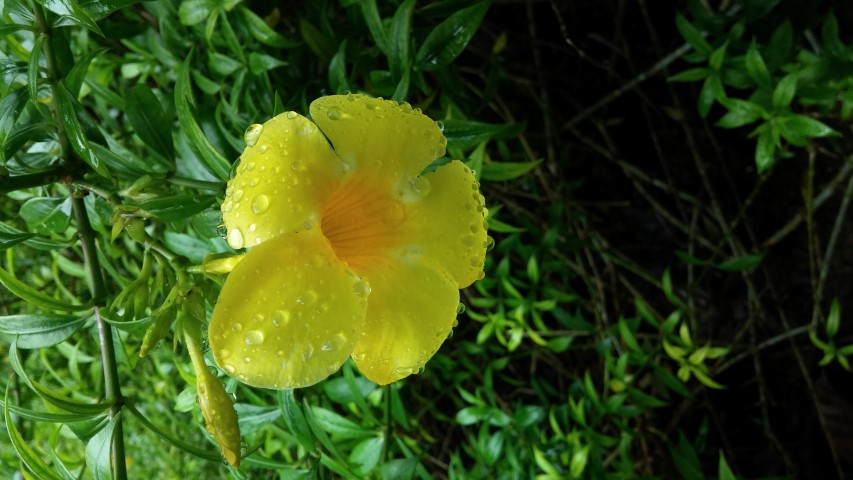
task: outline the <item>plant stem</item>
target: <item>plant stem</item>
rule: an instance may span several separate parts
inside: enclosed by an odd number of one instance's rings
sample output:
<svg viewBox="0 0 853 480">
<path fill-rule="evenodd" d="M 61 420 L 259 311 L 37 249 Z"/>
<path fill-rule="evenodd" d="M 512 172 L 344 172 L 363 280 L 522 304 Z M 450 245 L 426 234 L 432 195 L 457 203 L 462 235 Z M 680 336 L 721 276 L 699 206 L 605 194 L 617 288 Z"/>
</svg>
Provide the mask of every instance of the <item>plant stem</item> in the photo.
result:
<svg viewBox="0 0 853 480">
<path fill-rule="evenodd" d="M 111 401 L 110 413 L 111 419 L 120 413 L 123 403 L 119 380 L 111 326 L 104 322 L 98 309 L 106 303 L 106 289 L 98 258 L 95 242 L 95 233 L 92 229 L 82 196 L 72 191 L 72 208 L 83 253 L 89 288 L 95 305 L 95 315 L 101 347 L 101 356 L 104 372 L 106 398 Z M 116 479 L 123 480 L 127 478 L 122 422 L 120 416 L 115 427 L 111 451 L 113 474 Z M 43 53 L 48 69 L 48 81 L 56 99 L 56 88 L 61 76 L 49 41 L 43 43 Z M 66 164 L 73 158 L 65 128 L 58 111 L 54 108 L 53 113 L 58 129 L 61 151 Z M 52 31 L 46 19 L 44 10 L 40 5 L 33 3 L 33 10 L 39 33 L 51 37 Z M 43 174 L 39 174 L 41 182 L 45 180 Z"/>
<path fill-rule="evenodd" d="M 82 196 L 72 195 L 72 208 L 76 221 L 78 237 L 81 243 L 89 286 L 95 305 L 95 315 L 101 347 L 101 358 L 104 370 L 106 396 L 112 403 L 110 410 L 111 419 L 121 411 L 123 404 L 112 333 L 112 327 L 105 322 L 99 313 L 99 308 L 106 303 L 106 289 L 97 254 L 94 236 Z M 123 480 L 127 478 L 122 422 L 119 417 L 112 442 L 112 453 L 114 473 L 117 479 Z"/>
<path fill-rule="evenodd" d="M 28 188 L 51 184 L 61 180 L 64 172 L 63 167 L 54 167 L 50 169 L 41 172 L 12 176 L 0 176 L 0 193 L 4 193 Z"/>
</svg>

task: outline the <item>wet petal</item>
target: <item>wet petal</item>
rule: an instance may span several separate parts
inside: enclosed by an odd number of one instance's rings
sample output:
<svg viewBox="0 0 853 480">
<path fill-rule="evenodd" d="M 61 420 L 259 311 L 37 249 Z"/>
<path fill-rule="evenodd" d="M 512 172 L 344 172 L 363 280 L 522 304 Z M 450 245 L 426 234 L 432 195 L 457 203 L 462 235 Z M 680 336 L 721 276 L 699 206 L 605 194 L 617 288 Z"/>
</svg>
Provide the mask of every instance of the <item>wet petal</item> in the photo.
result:
<svg viewBox="0 0 853 480">
<path fill-rule="evenodd" d="M 290 233 L 312 228 L 320 218 L 323 202 L 344 175 L 344 166 L 334 153 L 317 126 L 304 117 L 293 112 L 286 112 L 275 117 L 261 126 L 253 125 L 246 133 L 247 147 L 242 154 L 237 173 L 228 183 L 225 200 L 221 208 L 228 232 L 226 238 L 231 247 L 236 249 L 253 246 L 282 233 Z"/>
<path fill-rule="evenodd" d="M 369 379 L 379 384 L 387 384 L 418 372 L 434 354 L 447 337 L 455 321 L 459 299 L 459 293 L 455 280 L 440 267 L 436 267 L 425 258 L 402 251 L 398 258 L 392 257 L 372 271 L 369 280 L 370 290 L 366 322 L 363 336 L 354 349 L 352 357 L 363 374 Z"/>
<path fill-rule="evenodd" d="M 310 105 L 311 116 L 333 145 L 341 160 L 352 168 L 354 175 L 380 178 L 386 182 L 390 180 L 392 188 L 399 189 L 410 179 L 417 175 L 434 160 L 445 154 L 446 140 L 435 122 L 407 104 L 399 104 L 393 101 L 371 98 L 364 95 L 350 94 L 320 97 Z"/>
<path fill-rule="evenodd" d="M 364 283 L 338 260 L 317 229 L 296 234 L 281 235 L 265 242 L 251 250 L 229 275 L 214 309 L 209 328 L 210 345 L 217 363 L 228 374 L 249 385 L 266 388 L 287 389 L 307 386 L 319 382 L 337 370 L 351 353 L 362 331 L 366 309 L 366 296 L 361 288 Z"/>
<path fill-rule="evenodd" d="M 401 244 L 438 262 L 451 273 L 459 288 L 464 288 L 480 278 L 489 241 L 486 227 L 484 200 L 473 172 L 461 162 L 453 161 L 414 180 L 414 188 L 418 187 L 420 194 L 412 193 L 408 201 L 404 201 L 406 212 L 405 220 L 401 228 Z"/>
</svg>

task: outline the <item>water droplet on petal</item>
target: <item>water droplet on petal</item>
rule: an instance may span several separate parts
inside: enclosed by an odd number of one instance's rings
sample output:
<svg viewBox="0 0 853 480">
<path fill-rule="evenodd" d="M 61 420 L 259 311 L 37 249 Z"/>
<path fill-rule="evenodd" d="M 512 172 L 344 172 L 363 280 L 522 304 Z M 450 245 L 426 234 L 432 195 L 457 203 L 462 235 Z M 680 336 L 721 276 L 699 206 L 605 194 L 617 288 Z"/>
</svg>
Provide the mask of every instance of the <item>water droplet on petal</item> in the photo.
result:
<svg viewBox="0 0 853 480">
<path fill-rule="evenodd" d="M 222 204 L 221 209 L 222 213 L 227 213 L 233 210 L 234 205 L 232 201 L 228 200 Z"/>
<path fill-rule="evenodd" d="M 251 208 L 253 213 L 257 215 L 263 214 L 269 207 L 269 197 L 266 195 L 260 194 L 262 195 L 258 195 L 253 199 Z"/>
<path fill-rule="evenodd" d="M 281 326 L 286 326 L 289 322 L 291 317 L 291 313 L 286 310 L 278 310 L 273 313 L 271 320 L 274 326 L 278 327 Z"/>
<path fill-rule="evenodd" d="M 251 358 L 249 357 L 244 357 L 243 362 L 245 363 L 249 363 L 251 362 Z"/>
<path fill-rule="evenodd" d="M 301 357 L 303 361 L 307 361 L 312 357 L 314 350 L 313 346 L 311 344 L 307 344 L 305 348 L 304 348 L 302 352 Z"/>
<path fill-rule="evenodd" d="M 365 297 L 369 295 L 372 290 L 370 286 L 365 280 L 360 280 L 353 284 L 353 290 L 354 294 L 361 297 Z"/>
<path fill-rule="evenodd" d="M 229 375 L 233 375 L 235 371 L 236 370 L 234 366 L 229 364 L 225 364 L 223 367 L 224 371 Z"/>
<path fill-rule="evenodd" d="M 495 241 L 493 237 L 489 236 L 488 236 L 484 246 L 486 246 L 487 251 L 491 251 L 494 247 L 495 245 Z"/>
<path fill-rule="evenodd" d="M 307 306 L 313 304 L 317 299 L 317 293 L 312 290 L 307 290 L 301 295 L 296 298 L 296 303 L 303 306 Z"/>
<path fill-rule="evenodd" d="M 466 308 L 464 304 L 460 302 L 457 307 L 456 314 L 457 312 L 457 315 L 464 313 L 466 310 Z"/>
<path fill-rule="evenodd" d="M 305 220 L 303 223 L 303 227 L 307 230 L 311 230 L 313 227 L 313 222 L 309 219 L 310 220 Z"/>
<path fill-rule="evenodd" d="M 300 161 L 296 160 L 291 163 L 291 169 L 295 172 L 300 172 L 305 171 L 306 167 Z"/>
<path fill-rule="evenodd" d="M 226 349 L 223 349 L 219 351 L 219 357 L 226 359 L 231 356 L 231 354 L 230 350 Z"/>
<path fill-rule="evenodd" d="M 266 152 L 268 148 L 268 146 L 266 145 L 262 145 L 258 148 L 258 152 L 262 154 Z"/>
<path fill-rule="evenodd" d="M 473 267 L 479 267 L 481 263 L 478 257 L 471 257 L 469 262 L 472 268 Z"/>
<path fill-rule="evenodd" d="M 423 177 L 416 177 L 408 182 L 404 188 L 402 196 L 402 200 L 408 203 L 420 200 L 428 195 L 431 189 L 430 181 Z"/>
<path fill-rule="evenodd" d="M 250 180 L 249 185 L 251 187 L 257 186 L 259 184 L 260 180 L 259 178 L 254 178 Z"/>
<path fill-rule="evenodd" d="M 253 321 L 256 322 L 260 323 L 261 322 L 264 320 L 264 315 L 260 314 L 255 314 L 253 317 Z"/>
<path fill-rule="evenodd" d="M 240 323 L 236 323 L 231 326 L 231 330 L 234 332 L 239 332 L 242 330 L 242 326 Z"/>
<path fill-rule="evenodd" d="M 234 190 L 234 186 L 228 186 L 225 193 L 226 197 L 230 197 L 233 194 Z"/>
<path fill-rule="evenodd" d="M 440 132 L 443 132 L 444 130 L 444 126 L 443 122 L 439 121 L 436 121 L 435 123 Z"/>
<path fill-rule="evenodd" d="M 238 202 L 243 198 L 244 192 L 243 190 L 236 190 L 233 195 L 233 200 L 236 202 Z"/>
<path fill-rule="evenodd" d="M 294 119 L 299 115 L 294 111 L 289 111 L 285 113 L 287 119 Z"/>
<path fill-rule="evenodd" d="M 362 360 L 365 358 L 365 354 L 361 353 L 362 354 L 357 354 L 353 353 L 351 356 L 352 360 L 357 362 Z"/>
<path fill-rule="evenodd" d="M 247 146 L 251 147 L 255 146 L 263 130 L 263 125 L 259 124 L 253 124 L 248 127 L 244 133 L 244 140 Z"/>
<path fill-rule="evenodd" d="M 261 331 L 255 330 L 251 330 L 246 332 L 244 339 L 245 345 L 259 345 L 263 344 L 264 340 L 264 335 Z"/>
<path fill-rule="evenodd" d="M 327 115 L 329 119 L 334 120 L 339 120 L 343 118 L 344 118 L 344 114 L 337 108 L 336 107 L 332 107 L 327 111 Z"/>
<path fill-rule="evenodd" d="M 243 248 L 244 244 L 244 239 L 242 233 L 239 229 L 235 228 L 229 231 L 226 239 L 228 244 L 232 248 L 236 250 Z"/>
</svg>

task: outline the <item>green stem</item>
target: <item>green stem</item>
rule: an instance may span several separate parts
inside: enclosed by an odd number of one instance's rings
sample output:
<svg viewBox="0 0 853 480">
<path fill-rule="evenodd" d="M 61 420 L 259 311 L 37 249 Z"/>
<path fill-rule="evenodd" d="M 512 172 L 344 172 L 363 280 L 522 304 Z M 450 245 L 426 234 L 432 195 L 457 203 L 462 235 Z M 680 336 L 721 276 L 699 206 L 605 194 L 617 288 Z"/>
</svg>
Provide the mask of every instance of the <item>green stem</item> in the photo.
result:
<svg viewBox="0 0 853 480">
<path fill-rule="evenodd" d="M 11 176 L 0 176 L 0 193 L 4 193 L 23 189 L 51 184 L 61 180 L 64 172 L 63 167 L 55 167 L 45 171 L 21 175 Z"/>
<path fill-rule="evenodd" d="M 111 418 L 119 414 L 123 406 L 123 399 L 121 391 L 113 340 L 112 327 L 104 321 L 99 312 L 100 307 L 106 304 L 106 289 L 97 254 L 94 236 L 82 196 L 72 195 L 72 208 L 76 221 L 78 237 L 81 243 L 89 286 L 95 305 L 95 315 L 101 347 L 101 358 L 104 370 L 106 396 L 112 403 L 110 410 Z M 112 449 L 113 465 L 115 477 L 119 480 L 126 480 L 127 476 L 125 457 L 122 422 L 119 417 L 113 439 Z"/>
<path fill-rule="evenodd" d="M 387 461 L 387 457 L 393 433 L 392 401 L 391 397 L 392 393 L 392 388 L 390 384 L 383 386 L 384 390 L 384 401 L 385 405 L 384 420 L 385 425 L 384 440 L 380 458 L 383 463 Z"/>
<path fill-rule="evenodd" d="M 106 290 L 95 243 L 95 233 L 92 229 L 82 196 L 72 193 L 71 197 L 78 235 L 82 248 L 89 286 L 95 305 L 95 315 L 101 347 L 101 357 L 104 371 L 106 398 L 112 402 L 110 410 L 111 419 L 120 413 L 123 403 L 118 374 L 113 339 L 112 328 L 101 318 L 99 309 L 106 304 Z M 121 417 L 118 417 L 112 443 L 112 453 L 114 477 L 119 480 L 127 480 L 127 474 Z M 48 80 L 55 97 L 57 85 L 61 77 L 49 40 L 43 44 L 43 52 L 48 68 Z M 53 112 L 57 126 L 62 154 L 66 164 L 73 157 L 69 144 L 67 133 L 58 111 L 54 107 Z M 41 6 L 33 3 L 33 9 L 39 33 L 50 37 L 52 32 Z"/>
<path fill-rule="evenodd" d="M 172 184 L 194 188 L 199 190 L 224 191 L 224 183 L 222 182 L 206 181 L 183 177 L 177 176 L 172 176 L 167 178 L 167 181 Z"/>
</svg>

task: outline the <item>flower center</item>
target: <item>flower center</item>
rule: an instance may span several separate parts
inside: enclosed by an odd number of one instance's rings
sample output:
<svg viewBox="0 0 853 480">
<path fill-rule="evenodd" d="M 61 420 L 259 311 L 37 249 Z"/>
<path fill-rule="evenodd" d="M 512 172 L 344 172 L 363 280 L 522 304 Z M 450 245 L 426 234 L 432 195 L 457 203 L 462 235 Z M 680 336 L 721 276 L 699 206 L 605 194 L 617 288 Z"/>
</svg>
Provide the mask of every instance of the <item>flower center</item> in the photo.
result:
<svg viewBox="0 0 853 480">
<path fill-rule="evenodd" d="M 397 233 L 406 215 L 404 205 L 383 188 L 377 188 L 368 182 L 350 181 L 337 189 L 331 196 L 322 214 L 321 228 L 337 257 L 344 262 L 356 273 L 363 276 L 376 263 L 383 252 L 397 243 Z"/>
</svg>

